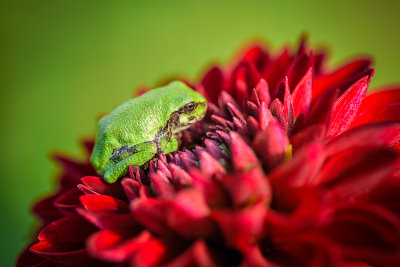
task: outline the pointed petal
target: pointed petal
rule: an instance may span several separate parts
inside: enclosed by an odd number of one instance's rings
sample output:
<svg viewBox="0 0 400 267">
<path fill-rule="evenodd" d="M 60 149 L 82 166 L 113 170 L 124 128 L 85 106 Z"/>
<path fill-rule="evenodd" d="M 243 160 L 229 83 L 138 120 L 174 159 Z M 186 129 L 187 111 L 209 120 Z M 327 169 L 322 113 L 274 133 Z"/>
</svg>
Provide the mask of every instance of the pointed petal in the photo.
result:
<svg viewBox="0 0 400 267">
<path fill-rule="evenodd" d="M 294 119 L 294 114 L 293 103 L 289 87 L 288 79 L 286 77 L 285 86 L 284 105 L 285 114 L 287 123 L 287 131 L 286 131 L 288 135 L 291 133 L 293 125 Z"/>
<path fill-rule="evenodd" d="M 213 103 L 217 103 L 218 97 L 219 94 L 222 89 L 223 80 L 224 80 L 223 74 L 219 67 L 215 66 L 208 70 L 208 71 L 203 77 L 200 83 L 200 87 L 196 89 L 198 91 L 205 96 L 208 101 Z"/>
<path fill-rule="evenodd" d="M 225 169 L 223 167 L 220 163 L 220 162 L 213 158 L 209 153 L 205 152 L 204 152 L 200 154 L 200 168 L 202 171 L 206 176 L 221 175 L 225 173 Z"/>
<path fill-rule="evenodd" d="M 262 234 L 264 230 L 264 217 L 267 211 L 264 202 L 260 202 L 248 208 L 235 211 L 233 210 L 222 210 L 214 211 L 212 215 L 218 223 L 222 229 L 224 233 L 225 241 L 227 244 L 227 246 L 232 246 L 237 248 L 242 251 L 246 251 L 249 246 L 254 245 Z"/>
<path fill-rule="evenodd" d="M 145 199 L 138 199 L 134 200 L 131 204 L 131 209 L 136 220 L 151 231 L 160 234 L 165 234 L 170 232 L 172 230 L 168 227 L 167 220 L 167 216 L 168 210 L 170 206 L 170 202 L 165 200 L 160 200 L 149 198 Z"/>
<path fill-rule="evenodd" d="M 311 102 L 312 92 L 312 88 L 313 72 L 311 67 L 304 76 L 296 86 L 292 94 L 293 101 L 294 117 L 296 118 L 301 114 L 307 115 L 310 108 Z"/>
<path fill-rule="evenodd" d="M 289 145 L 289 141 L 286 135 L 280 126 L 277 122 L 271 122 L 265 130 L 259 132 L 253 140 L 252 147 L 258 156 L 262 161 L 265 169 L 270 170 L 276 166 L 282 161 L 287 150 Z"/>
<path fill-rule="evenodd" d="M 150 175 L 150 178 L 156 192 L 159 197 L 164 198 L 173 198 L 175 193 L 175 190 L 173 186 L 170 182 L 167 177 L 166 177 L 158 170 L 154 173 Z"/>
<path fill-rule="evenodd" d="M 244 141 L 240 136 L 240 135 L 232 131 L 230 134 L 232 141 L 230 148 L 232 156 L 233 165 L 236 170 L 243 171 L 251 169 L 254 167 L 258 166 L 258 160 L 253 151 Z"/>
<path fill-rule="evenodd" d="M 288 124 L 285 108 L 281 101 L 277 98 L 271 103 L 270 108 L 271 113 L 273 116 L 279 123 L 282 128 L 285 131 L 286 135 L 289 131 L 289 122 Z"/>
<path fill-rule="evenodd" d="M 364 97 L 368 86 L 368 77 L 363 77 L 354 84 L 343 94 L 336 100 L 331 120 L 329 124 L 327 135 L 331 137 L 335 137 L 348 129 L 353 121 Z"/>
<path fill-rule="evenodd" d="M 123 188 L 125 193 L 129 200 L 130 201 L 134 199 L 139 197 L 139 192 L 141 185 L 136 181 L 132 179 L 126 178 L 121 181 L 121 184 Z"/>
<path fill-rule="evenodd" d="M 260 79 L 255 88 L 256 91 L 259 98 L 260 102 L 264 102 L 267 106 L 270 103 L 271 99 L 271 97 L 269 93 L 269 87 L 267 81 L 263 79 Z"/>
<path fill-rule="evenodd" d="M 261 104 L 259 114 L 259 123 L 262 130 L 266 129 L 271 121 L 275 120 L 272 115 L 271 111 L 270 110 L 265 102 L 261 102 Z"/>
<path fill-rule="evenodd" d="M 267 179 L 259 168 L 255 168 L 251 170 L 243 173 L 237 172 L 233 174 L 224 176 L 223 179 L 223 183 L 230 193 L 233 204 L 236 207 L 241 207 L 249 205 L 257 201 L 269 202 L 271 198 L 271 189 Z"/>
<path fill-rule="evenodd" d="M 217 227 L 210 218 L 210 210 L 201 192 L 198 190 L 191 189 L 193 190 L 184 190 L 179 193 L 174 200 L 167 218 L 169 226 L 182 236 L 186 238 L 192 239 L 213 237 L 216 233 Z"/>
</svg>

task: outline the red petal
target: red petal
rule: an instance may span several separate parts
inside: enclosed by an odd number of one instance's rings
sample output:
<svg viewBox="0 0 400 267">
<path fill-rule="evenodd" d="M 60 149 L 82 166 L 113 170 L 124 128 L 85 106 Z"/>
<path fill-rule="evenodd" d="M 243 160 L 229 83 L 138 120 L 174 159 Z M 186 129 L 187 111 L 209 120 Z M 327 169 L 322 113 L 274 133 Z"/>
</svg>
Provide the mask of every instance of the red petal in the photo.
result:
<svg viewBox="0 0 400 267">
<path fill-rule="evenodd" d="M 168 213 L 171 206 L 171 202 L 164 200 L 160 200 L 147 198 L 145 199 L 137 199 L 132 202 L 131 208 L 134 215 L 135 219 L 147 228 L 153 232 L 160 234 L 167 234 L 171 232 L 171 229 L 168 227 L 167 220 Z"/>
<path fill-rule="evenodd" d="M 36 203 L 33 207 L 33 212 L 38 215 L 41 220 L 42 220 L 43 224 L 47 224 L 53 221 L 61 218 L 65 216 L 65 214 L 58 209 L 57 210 L 54 206 L 54 202 L 57 198 L 60 195 L 55 195 L 44 199 Z"/>
<path fill-rule="evenodd" d="M 270 170 L 276 166 L 282 161 L 287 150 L 289 145 L 289 141 L 286 135 L 280 126 L 277 122 L 271 122 L 265 130 L 259 132 L 254 139 L 252 146 L 257 155 L 259 156 L 263 163 L 265 169 Z"/>
<path fill-rule="evenodd" d="M 85 209 L 92 211 L 106 211 L 124 213 L 129 211 L 129 205 L 126 203 L 118 199 L 105 195 L 84 195 L 80 197 L 80 199 Z"/>
<path fill-rule="evenodd" d="M 250 169 L 256 166 L 258 166 L 258 160 L 253 151 L 244 141 L 240 136 L 240 135 L 235 132 L 231 131 L 230 135 L 232 142 L 230 146 L 232 159 L 234 168 L 237 170 L 241 171 L 245 171 Z"/>
<path fill-rule="evenodd" d="M 184 237 L 191 239 L 213 237 L 216 231 L 216 227 L 210 219 L 209 217 L 210 211 L 201 192 L 189 189 L 180 192 L 173 201 L 173 204 L 168 215 L 168 223 L 175 231 Z"/>
<path fill-rule="evenodd" d="M 271 191 L 270 186 L 267 179 L 259 168 L 254 168 L 250 170 L 245 172 L 236 172 L 230 175 L 223 176 L 223 182 L 224 186 L 226 186 L 230 193 L 234 206 L 241 207 L 252 204 L 256 201 L 261 201 L 268 202 L 271 198 Z"/>
<path fill-rule="evenodd" d="M 58 197 L 54 202 L 54 206 L 60 209 L 66 214 L 74 214 L 76 213 L 76 209 L 77 207 L 81 207 L 82 205 L 79 198 L 82 194 L 82 191 L 77 188 L 73 188 Z"/>
<path fill-rule="evenodd" d="M 307 118 L 307 123 L 308 125 L 318 123 L 326 124 L 330 121 L 334 105 L 339 93 L 339 90 L 335 89 L 331 89 L 323 93 L 316 101 Z"/>
<path fill-rule="evenodd" d="M 289 87 L 288 80 L 289 79 L 286 79 L 285 84 L 285 88 L 284 103 L 285 113 L 287 124 L 286 129 L 288 130 L 284 131 L 289 135 L 291 133 L 293 125 L 294 120 L 294 116 L 293 103 Z"/>
<path fill-rule="evenodd" d="M 38 238 L 41 241 L 45 241 L 57 243 L 76 242 L 84 242 L 87 237 L 92 233 L 98 229 L 80 216 L 76 215 L 72 215 L 55 221 L 48 225 L 39 233 Z"/>
<path fill-rule="evenodd" d="M 274 190 L 274 194 L 278 195 L 287 193 L 285 191 L 290 188 L 299 187 L 311 184 L 320 170 L 323 162 L 325 158 L 323 149 L 319 143 L 313 143 L 305 147 L 304 147 L 295 154 L 291 160 L 281 165 L 270 173 L 269 178 Z"/>
<path fill-rule="evenodd" d="M 322 235 L 302 234 L 303 235 L 289 236 L 286 238 L 277 239 L 273 244 L 273 248 L 269 252 L 269 242 L 267 241 L 262 251 L 267 259 L 273 263 L 275 263 L 279 266 L 298 266 L 321 267 L 321 266 L 328 267 L 337 267 L 341 266 L 340 257 L 340 250 L 335 244 Z"/>
<path fill-rule="evenodd" d="M 255 89 L 260 100 L 260 102 L 263 102 L 268 105 L 270 103 L 271 99 L 269 92 L 269 89 L 268 84 L 264 79 L 260 79 L 260 80 L 256 86 Z"/>
<path fill-rule="evenodd" d="M 266 129 L 271 121 L 275 120 L 272 115 L 271 111 L 270 110 L 265 102 L 261 102 L 260 108 L 259 111 L 259 123 L 262 130 Z"/>
<path fill-rule="evenodd" d="M 84 185 L 82 185 L 84 188 L 86 192 L 90 192 L 93 194 L 100 194 L 112 196 L 121 199 L 127 198 L 126 197 L 123 190 L 119 183 L 110 184 L 106 183 L 101 179 L 97 177 L 93 176 L 84 176 L 86 177 L 81 176 L 81 180 Z M 81 184 L 78 188 L 82 189 Z"/>
<path fill-rule="evenodd" d="M 16 263 L 16 267 L 24 267 L 28 266 L 37 267 L 49 267 L 56 266 L 56 263 L 48 260 L 33 253 L 27 248 L 19 255 Z"/>
<path fill-rule="evenodd" d="M 271 60 L 270 62 L 261 72 L 262 77 L 267 81 L 269 85 L 270 95 L 275 96 L 278 88 L 279 83 L 282 79 L 291 61 L 291 58 L 290 53 L 288 49 L 284 49 L 280 55 L 275 59 Z"/>
<path fill-rule="evenodd" d="M 292 88 L 297 84 L 298 84 L 302 77 L 306 74 L 307 70 L 308 70 L 313 67 L 314 60 L 314 56 L 311 52 L 309 56 L 306 51 L 302 49 L 295 57 L 292 61 L 290 66 L 287 71 L 287 76 L 289 80 L 290 84 L 291 89 Z"/>
<path fill-rule="evenodd" d="M 50 266 L 85 266 L 100 266 L 103 264 L 92 258 L 87 255 L 87 251 L 84 247 L 84 244 L 69 243 L 55 244 L 51 243 L 47 241 L 41 241 L 30 248 L 30 251 L 54 263 Z"/>
<path fill-rule="evenodd" d="M 289 122 L 287 121 L 288 117 L 287 119 L 285 108 L 281 101 L 277 98 L 275 98 L 275 99 L 271 104 L 269 109 L 274 118 L 278 121 L 280 125 L 285 132 L 287 134 L 288 134 L 289 128 Z"/>
<path fill-rule="evenodd" d="M 200 83 L 200 87 L 196 89 L 198 91 L 204 95 L 208 101 L 213 103 L 217 103 L 219 94 L 222 89 L 223 80 L 224 80 L 223 74 L 219 67 L 215 66 L 210 69 L 207 72 L 203 77 Z"/>
<path fill-rule="evenodd" d="M 227 246 L 232 246 L 238 248 L 239 250 L 246 251 L 248 247 L 254 244 L 264 231 L 264 217 L 267 211 L 264 202 L 259 202 L 253 206 L 240 210 L 236 211 L 232 210 L 222 210 L 214 211 L 212 216 L 216 219 L 222 229 L 224 233 L 225 241 L 227 244 Z"/>
<path fill-rule="evenodd" d="M 156 173 L 152 173 L 150 176 L 151 181 L 158 195 L 162 198 L 173 198 L 175 193 L 175 191 L 173 185 L 169 182 L 168 178 L 164 176 L 161 172 L 158 169 Z"/>
<path fill-rule="evenodd" d="M 336 100 L 331 120 L 329 124 L 327 135 L 333 137 L 337 136 L 349 128 L 355 117 L 363 99 L 365 95 L 368 85 L 368 77 L 366 76 L 361 79 L 354 84 L 343 94 Z"/>
<path fill-rule="evenodd" d="M 292 153 L 294 154 L 305 145 L 307 145 L 312 142 L 317 142 L 322 140 L 325 138 L 326 126 L 323 124 L 313 124 L 300 131 L 291 137 L 289 142 L 292 146 Z"/>
<path fill-rule="evenodd" d="M 170 163 L 169 166 L 170 167 L 173 181 L 182 186 L 184 186 L 191 185 L 193 181 L 191 176 L 184 170 L 180 167 L 173 163 Z"/>
<path fill-rule="evenodd" d="M 261 252 L 259 246 L 255 246 L 248 248 L 246 252 L 244 253 L 242 262 L 239 267 L 278 267 L 277 265 L 273 264 L 264 257 Z"/>
<path fill-rule="evenodd" d="M 191 169 L 190 174 L 193 179 L 193 185 L 195 189 L 201 190 L 207 203 L 210 208 L 215 209 L 221 208 L 231 204 L 231 200 L 229 194 L 226 189 L 219 180 L 214 179 L 214 177 L 209 177 L 204 175 L 197 169 Z"/>
<path fill-rule="evenodd" d="M 353 147 L 370 145 L 379 146 L 391 146 L 396 143 L 397 143 L 400 138 L 400 123 L 374 123 L 360 126 L 349 130 L 336 138 L 332 139 L 327 145 L 326 150 L 327 155 L 332 156 L 336 155 L 339 152 Z"/>
<path fill-rule="evenodd" d="M 129 201 L 131 201 L 134 199 L 139 197 L 140 188 L 141 186 L 138 182 L 134 180 L 129 178 L 126 178 L 121 181 L 121 184 L 127 197 L 128 197 Z"/>
<path fill-rule="evenodd" d="M 386 148 L 366 147 L 355 147 L 341 152 L 327 162 L 317 178 L 313 181 L 317 184 L 322 184 L 325 188 L 329 189 L 329 193 L 337 202 L 344 203 L 347 201 L 353 201 L 358 198 L 362 197 L 367 194 L 394 170 L 398 156 L 394 151 Z"/>
<path fill-rule="evenodd" d="M 61 167 L 64 173 L 62 177 L 62 187 L 70 188 L 75 186 L 80 183 L 81 178 L 87 175 L 96 175 L 96 172 L 92 166 L 92 165 L 86 162 L 80 162 L 71 158 L 58 155 L 54 155 L 53 157 L 58 163 Z"/>
<path fill-rule="evenodd" d="M 365 111 L 357 116 L 352 126 L 356 126 L 368 123 L 374 122 L 385 121 L 389 121 L 400 122 L 400 103 L 395 103 L 393 104 L 387 104 L 375 107 Z"/>
<path fill-rule="evenodd" d="M 377 203 L 392 211 L 395 214 L 400 217 L 400 176 L 394 176 L 386 179 L 381 183 L 369 194 L 368 193 L 367 199 L 375 203 Z"/>
<path fill-rule="evenodd" d="M 205 139 L 204 143 L 206 147 L 206 151 L 212 156 L 216 159 L 227 158 L 226 156 L 219 146 L 220 146 L 220 143 L 218 142 L 213 141 L 209 139 Z"/>
<path fill-rule="evenodd" d="M 228 92 L 232 94 L 239 103 L 242 103 L 243 98 L 249 95 L 251 89 L 255 87 L 261 78 L 261 77 L 253 62 L 252 63 L 249 59 L 245 59 L 239 63 L 237 67 L 233 71 L 228 86 Z"/>
<path fill-rule="evenodd" d="M 385 88 L 381 91 L 378 90 L 380 89 L 376 89 L 377 91 L 366 96 L 362 103 L 361 107 L 360 108 L 360 113 L 370 110 L 372 108 L 388 104 L 396 103 L 400 103 L 400 88 L 391 89 L 387 89 Z"/>
<path fill-rule="evenodd" d="M 288 236 L 304 231 L 311 228 L 315 228 L 325 224 L 329 219 L 328 212 L 332 207 L 329 206 L 329 201 L 326 197 L 323 191 L 313 187 L 300 187 L 298 188 L 288 189 L 286 194 L 277 195 L 273 197 L 270 210 L 266 217 L 266 227 L 273 237 Z"/>
<path fill-rule="evenodd" d="M 220 162 L 213 158 L 210 154 L 206 152 L 202 152 L 200 155 L 200 168 L 205 175 L 208 176 L 217 175 L 221 175 L 225 173 L 225 169 L 223 167 L 220 163 Z"/>
<path fill-rule="evenodd" d="M 164 266 L 164 264 L 168 262 L 178 254 L 180 254 L 182 250 L 181 244 L 178 243 L 176 239 L 171 242 L 167 242 L 166 240 L 162 240 L 154 238 L 152 238 L 141 247 L 141 248 L 134 256 L 131 262 L 131 266 L 140 267 L 149 267 Z"/>
<path fill-rule="evenodd" d="M 247 50 L 244 55 L 243 58 L 244 59 L 250 60 L 257 68 L 257 69 L 261 69 L 265 64 L 267 64 L 269 57 L 267 51 L 265 51 L 262 47 L 258 46 L 254 46 Z"/>
<path fill-rule="evenodd" d="M 94 225 L 101 229 L 109 229 L 114 230 L 129 236 L 133 234 L 137 234 L 142 228 L 134 219 L 131 213 L 125 213 L 99 212 L 95 212 L 87 210 L 82 209 L 78 209 L 78 213 L 85 218 Z"/>
<path fill-rule="evenodd" d="M 345 257 L 355 260 L 362 260 L 373 265 L 377 264 L 380 266 L 397 266 L 400 259 L 400 219 L 379 206 L 365 205 L 361 206 L 351 206 L 335 211 L 333 220 L 326 230 L 330 237 L 340 244 Z"/>
<path fill-rule="evenodd" d="M 328 89 L 337 88 L 346 88 L 346 83 L 353 81 L 353 82 L 357 79 L 361 78 L 360 74 L 364 74 L 367 69 L 368 71 L 371 64 L 371 59 L 360 59 L 351 62 L 339 68 L 333 72 L 329 74 L 317 76 L 314 84 L 313 91 L 313 97 L 314 99 L 322 93 Z"/>
<path fill-rule="evenodd" d="M 304 76 L 296 86 L 292 94 L 293 101 L 294 117 L 296 118 L 301 114 L 307 115 L 308 112 L 310 108 L 312 93 L 312 86 L 313 72 L 311 67 Z"/>
<path fill-rule="evenodd" d="M 207 246 L 205 242 L 201 240 L 197 241 L 189 248 L 183 253 L 176 258 L 165 265 L 162 266 L 167 267 L 188 267 L 192 266 L 203 267 L 216 267 L 221 265 L 215 263 L 212 256 L 212 252 Z"/>
<path fill-rule="evenodd" d="M 112 231 L 108 230 L 103 230 L 94 234 L 89 238 L 88 243 L 88 249 L 91 255 L 96 258 L 107 261 L 116 262 L 125 262 L 129 260 L 133 253 L 138 251 L 146 244 L 151 241 L 151 236 L 148 231 L 144 231 L 140 234 L 132 238 L 129 238 L 122 236 L 117 232 Z"/>
</svg>

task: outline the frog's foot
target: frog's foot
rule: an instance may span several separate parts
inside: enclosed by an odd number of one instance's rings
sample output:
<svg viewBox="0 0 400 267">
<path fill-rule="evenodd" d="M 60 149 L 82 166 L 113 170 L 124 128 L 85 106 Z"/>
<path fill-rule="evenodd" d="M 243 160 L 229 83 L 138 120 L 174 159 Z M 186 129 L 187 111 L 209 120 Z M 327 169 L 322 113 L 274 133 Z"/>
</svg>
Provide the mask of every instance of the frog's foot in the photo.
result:
<svg viewBox="0 0 400 267">
<path fill-rule="evenodd" d="M 141 166 L 147 163 L 156 153 L 156 144 L 152 142 L 146 142 L 139 144 L 136 148 L 136 152 L 112 166 L 104 173 L 104 178 L 108 183 L 112 183 L 116 181 L 120 177 L 128 173 L 130 165 L 137 166 Z"/>
</svg>

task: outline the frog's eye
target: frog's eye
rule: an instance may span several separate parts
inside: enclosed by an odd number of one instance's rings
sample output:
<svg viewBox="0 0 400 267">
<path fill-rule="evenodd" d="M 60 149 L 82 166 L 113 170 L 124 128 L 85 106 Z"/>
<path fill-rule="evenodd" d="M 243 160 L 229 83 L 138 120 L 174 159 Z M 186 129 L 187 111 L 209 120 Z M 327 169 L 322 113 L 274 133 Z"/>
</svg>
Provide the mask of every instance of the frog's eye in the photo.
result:
<svg viewBox="0 0 400 267">
<path fill-rule="evenodd" d="M 191 102 L 187 104 L 186 107 L 187 112 L 189 113 L 193 112 L 196 106 L 197 105 L 193 102 Z"/>
</svg>

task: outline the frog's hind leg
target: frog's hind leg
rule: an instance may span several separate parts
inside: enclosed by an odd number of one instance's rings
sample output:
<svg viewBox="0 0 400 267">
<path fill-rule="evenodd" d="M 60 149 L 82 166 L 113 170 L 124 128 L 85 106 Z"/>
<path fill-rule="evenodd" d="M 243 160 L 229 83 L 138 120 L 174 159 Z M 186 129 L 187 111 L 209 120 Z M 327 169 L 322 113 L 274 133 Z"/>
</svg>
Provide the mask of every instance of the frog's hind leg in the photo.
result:
<svg viewBox="0 0 400 267">
<path fill-rule="evenodd" d="M 141 166 L 148 162 L 152 158 L 156 155 L 157 151 L 157 145 L 153 142 L 144 142 L 135 146 L 134 149 L 135 152 L 133 154 L 118 162 L 107 170 L 104 175 L 104 178 L 107 182 L 112 183 L 116 181 L 120 177 L 128 173 L 129 167 L 131 165 L 137 166 Z"/>
</svg>

